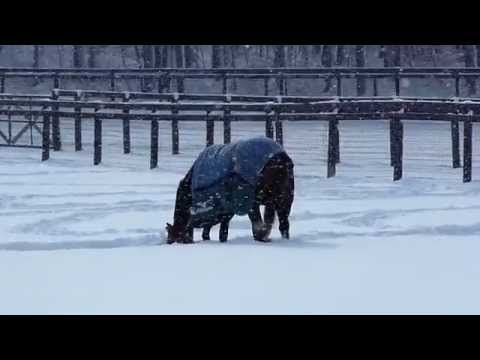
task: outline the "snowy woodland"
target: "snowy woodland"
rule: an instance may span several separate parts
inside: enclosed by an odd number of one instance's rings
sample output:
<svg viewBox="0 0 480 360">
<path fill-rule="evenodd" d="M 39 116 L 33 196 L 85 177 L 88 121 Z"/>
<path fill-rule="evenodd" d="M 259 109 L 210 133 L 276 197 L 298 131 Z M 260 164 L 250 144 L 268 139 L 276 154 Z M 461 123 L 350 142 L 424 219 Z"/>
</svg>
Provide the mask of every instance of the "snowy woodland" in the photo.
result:
<svg viewBox="0 0 480 360">
<path fill-rule="evenodd" d="M 449 121 L 404 120 L 403 179 L 393 182 L 390 161 L 388 120 L 339 121 L 341 158 L 335 177 L 327 178 L 328 125 L 326 121 L 284 122 L 284 147 L 295 164 L 295 197 L 290 218 L 290 239 L 282 239 L 275 220 L 271 243 L 254 242 L 248 216 L 235 216 L 231 222 L 228 243 L 218 242 L 218 227 L 212 228 L 212 241 L 201 241 L 200 230 L 195 230 L 195 244 L 166 244 L 165 224 L 172 221 L 177 186 L 205 146 L 205 123 L 179 121 L 180 153 L 173 156 L 170 123 L 159 122 L 159 167 L 149 170 L 150 124 L 146 121 L 131 122 L 131 154 L 122 154 L 122 126 L 120 121 L 106 120 L 103 125 L 102 164 L 93 167 L 93 121 L 85 120 L 82 127 L 83 151 L 74 151 L 74 120 L 62 119 L 62 151 L 52 152 L 49 160 L 41 163 L 39 150 L 0 146 L 0 314 L 480 314 L 480 261 L 480 127 L 473 123 L 473 182 L 462 183 L 462 168 L 452 168 L 451 130 Z M 0 47 L 0 67 L 129 68 L 193 67 L 197 68 L 314 67 L 477 67 L 480 63 L 480 46 L 358 45 L 110 45 L 4 45 Z M 402 85 L 405 91 L 424 96 L 452 96 L 446 81 L 429 79 Z M 232 141 L 265 134 L 263 122 L 232 122 Z M 325 93 L 324 85 L 295 79 L 289 87 L 290 94 L 308 95 Z M 8 91 L 29 94 L 44 91 L 41 84 L 23 81 Z M 239 94 L 262 93 L 251 81 L 238 81 L 232 90 Z M 223 143 L 223 130 L 221 122 L 214 129 L 215 144 Z M 198 84 L 188 90 L 195 92 L 215 92 Z M 67 87 L 81 89 L 82 83 L 71 83 Z"/>
<path fill-rule="evenodd" d="M 137 69 L 150 68 L 222 68 L 315 67 L 359 67 L 476 67 L 480 58 L 480 46 L 468 45 L 438 45 L 434 46 L 408 45 L 20 45 L 0 45 L 0 67 L 65 68 L 133 68 Z M 290 94 L 309 95 L 313 93 L 327 93 L 331 87 L 320 86 L 304 80 L 292 81 Z M 260 88 L 255 82 L 234 80 L 231 89 L 238 93 L 258 93 Z M 41 92 L 45 89 L 40 82 L 35 81 L 32 88 L 32 82 L 19 82 L 15 89 L 23 91 Z M 194 84 L 188 89 L 192 92 L 205 92 L 214 91 L 215 85 L 206 82 L 202 85 Z M 138 91 L 138 84 L 133 84 L 130 80 L 122 89 L 128 91 Z M 436 82 L 432 80 L 430 85 L 437 90 L 445 85 L 445 81 Z M 69 81 L 70 88 L 82 88 L 81 84 Z M 421 95 L 425 95 L 423 91 L 417 90 Z"/>
<path fill-rule="evenodd" d="M 189 68 L 244 67 L 362 67 L 395 66 L 418 67 L 475 67 L 480 56 L 480 46 L 467 45 L 356 45 L 184 45 L 37 45 L 0 45 L 0 67 L 38 67 L 119 68 L 184 67 Z"/>
</svg>

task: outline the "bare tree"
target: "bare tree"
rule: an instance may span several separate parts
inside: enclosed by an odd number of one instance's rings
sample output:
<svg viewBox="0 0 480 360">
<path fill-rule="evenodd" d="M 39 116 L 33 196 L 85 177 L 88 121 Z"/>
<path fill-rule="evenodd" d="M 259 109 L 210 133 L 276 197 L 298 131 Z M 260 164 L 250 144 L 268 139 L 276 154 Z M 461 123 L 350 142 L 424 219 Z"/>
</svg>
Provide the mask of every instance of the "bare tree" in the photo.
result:
<svg viewBox="0 0 480 360">
<path fill-rule="evenodd" d="M 321 62 L 323 66 L 328 68 L 332 67 L 333 59 L 332 49 L 332 45 L 323 45 L 321 57 Z M 332 84 L 332 80 L 329 76 L 326 80 L 325 85 L 323 92 L 327 92 L 330 91 Z"/>
<path fill-rule="evenodd" d="M 35 68 L 39 68 L 40 60 L 40 45 L 34 45 L 33 48 L 33 63 L 32 67 Z"/>
<path fill-rule="evenodd" d="M 273 66 L 276 68 L 281 68 L 286 66 L 286 61 L 285 46 L 283 45 L 275 45 L 274 48 L 274 53 Z M 277 88 L 278 88 L 281 95 L 284 95 L 285 88 L 283 79 L 277 79 Z"/>
<path fill-rule="evenodd" d="M 80 45 L 73 45 L 73 57 L 72 55 L 73 61 L 73 67 L 76 68 L 83 68 L 84 66 L 84 46 Z"/>
<path fill-rule="evenodd" d="M 135 56 L 136 54 L 137 63 L 140 68 L 143 67 L 143 60 L 141 51 L 139 46 L 135 45 L 134 44 Z"/>
<path fill-rule="evenodd" d="M 142 48 L 143 68 L 149 69 L 148 68 L 153 68 L 153 46 L 151 45 L 143 45 Z M 153 83 L 151 79 L 149 78 L 145 78 L 143 82 L 142 92 L 143 91 L 152 91 L 153 87 Z"/>
<path fill-rule="evenodd" d="M 249 66 L 250 58 L 250 53 L 251 47 L 250 45 L 246 45 L 242 47 L 243 49 L 244 56 L 245 58 L 245 62 L 247 67 Z"/>
<path fill-rule="evenodd" d="M 176 45 L 174 46 L 175 56 L 175 63 L 177 68 L 183 68 L 184 66 L 183 47 L 182 45 Z"/>
<path fill-rule="evenodd" d="M 464 53 L 465 67 L 475 67 L 475 57 L 476 59 L 475 52 L 475 46 L 471 45 L 464 45 L 463 48 Z M 467 77 L 468 96 L 473 96 L 476 92 L 476 83 L 475 78 L 471 77 Z"/>
<path fill-rule="evenodd" d="M 345 46 L 343 45 L 337 45 L 336 59 L 336 63 L 334 63 L 338 66 L 344 65 L 346 59 L 346 55 Z"/>
<path fill-rule="evenodd" d="M 231 60 L 231 64 L 232 68 L 236 68 L 236 59 L 238 47 L 237 45 L 232 45 L 230 46 Z M 234 78 L 232 81 L 232 87 L 233 91 L 237 91 L 237 80 Z"/>
<path fill-rule="evenodd" d="M 222 67 L 229 67 L 229 59 L 228 52 L 229 46 L 227 45 L 223 45 L 222 48 Z"/>
<path fill-rule="evenodd" d="M 89 45 L 88 48 L 88 67 L 91 68 L 96 68 L 97 66 L 97 50 L 98 50 L 96 45 Z"/>
<path fill-rule="evenodd" d="M 303 60 L 302 65 L 308 67 L 309 65 L 310 55 L 309 50 L 309 46 L 307 45 L 301 45 L 300 48 L 300 53 Z"/>
<path fill-rule="evenodd" d="M 384 67 L 400 67 L 401 65 L 401 46 L 399 45 L 386 45 L 383 49 L 383 53 L 384 53 L 383 57 L 384 61 Z"/>
<path fill-rule="evenodd" d="M 286 65 L 286 61 L 285 46 L 283 45 L 276 45 L 274 48 L 274 55 L 273 66 L 277 68 L 285 67 Z"/>
<path fill-rule="evenodd" d="M 477 45 L 475 46 L 476 50 L 477 66 L 480 66 L 480 45 Z"/>
<path fill-rule="evenodd" d="M 217 68 L 221 67 L 221 46 L 219 45 L 212 45 L 211 68 Z"/>
<path fill-rule="evenodd" d="M 187 68 L 198 67 L 198 63 L 196 53 L 194 47 L 191 45 L 186 45 L 185 44 L 184 49 L 185 67 Z"/>
<path fill-rule="evenodd" d="M 33 68 L 39 68 L 40 66 L 40 45 L 34 45 L 33 50 Z M 33 86 L 35 86 L 39 84 L 39 78 L 37 77 L 36 76 L 33 80 Z"/>
<path fill-rule="evenodd" d="M 415 56 L 414 45 L 407 45 L 403 47 L 404 49 L 403 51 L 405 55 L 405 58 L 406 62 L 409 67 L 414 67 L 414 60 Z"/>
<path fill-rule="evenodd" d="M 64 65 L 64 50 L 63 45 L 57 45 L 56 47 L 58 56 L 59 66 L 59 67 L 63 67 Z"/>
<path fill-rule="evenodd" d="M 142 51 L 143 67 L 146 68 L 152 68 L 153 66 L 153 46 L 151 45 L 143 45 L 142 47 Z"/>
</svg>

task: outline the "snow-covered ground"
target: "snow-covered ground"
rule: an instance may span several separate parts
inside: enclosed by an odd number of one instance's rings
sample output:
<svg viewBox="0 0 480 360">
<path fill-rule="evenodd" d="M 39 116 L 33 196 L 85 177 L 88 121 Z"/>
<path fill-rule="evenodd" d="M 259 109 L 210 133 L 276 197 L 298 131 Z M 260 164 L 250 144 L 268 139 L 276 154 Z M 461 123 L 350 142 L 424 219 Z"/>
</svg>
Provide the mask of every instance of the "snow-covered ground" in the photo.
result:
<svg viewBox="0 0 480 360">
<path fill-rule="evenodd" d="M 149 170 L 149 123 L 132 123 L 132 155 L 122 155 L 121 128 L 117 121 L 104 121 L 103 165 L 93 167 L 92 124 L 87 122 L 83 128 L 84 152 L 73 152 L 72 122 L 64 120 L 62 130 L 64 151 L 52 153 L 50 161 L 40 163 L 40 150 L 0 148 L 0 314 L 51 314 L 279 314 L 480 313 L 480 195 L 479 128 L 475 126 L 473 183 L 462 184 L 462 169 L 451 169 L 450 128 L 448 123 L 405 122 L 404 180 L 393 183 L 389 160 L 388 129 L 386 121 L 341 122 L 341 161 L 335 178 L 326 179 L 326 125 L 321 123 L 287 123 L 284 128 L 286 148 L 296 164 L 296 196 L 291 218 L 291 240 L 281 240 L 275 227 L 272 243 L 263 244 L 252 241 L 248 217 L 235 217 L 231 224 L 229 242 L 222 244 L 217 241 L 218 228 L 212 230 L 214 240 L 190 245 L 165 245 L 164 224 L 172 219 L 176 186 L 205 143 L 205 124 L 181 123 L 181 155 L 170 155 L 170 132 L 168 124 L 160 124 L 159 169 Z M 264 124 L 234 123 L 232 127 L 233 139 L 264 133 Z M 216 126 L 216 142 L 222 142 L 222 125 Z"/>
</svg>

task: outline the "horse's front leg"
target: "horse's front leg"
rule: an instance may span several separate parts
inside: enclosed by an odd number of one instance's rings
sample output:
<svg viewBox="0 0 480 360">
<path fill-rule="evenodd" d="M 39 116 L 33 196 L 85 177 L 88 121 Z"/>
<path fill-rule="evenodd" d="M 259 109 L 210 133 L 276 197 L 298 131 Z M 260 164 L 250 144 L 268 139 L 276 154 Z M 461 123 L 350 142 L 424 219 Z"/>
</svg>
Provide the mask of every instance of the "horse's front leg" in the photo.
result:
<svg viewBox="0 0 480 360">
<path fill-rule="evenodd" d="M 253 236 L 256 241 L 268 242 L 269 241 L 265 236 L 265 228 L 264 224 L 262 220 L 261 213 L 259 208 L 259 204 L 257 202 L 252 208 L 249 212 L 248 215 L 252 225 L 252 230 Z"/>
<path fill-rule="evenodd" d="M 265 204 L 264 217 L 264 237 L 267 238 L 269 237 L 272 229 L 275 217 L 275 208 L 274 204 L 270 203 Z"/>
<path fill-rule="evenodd" d="M 210 234 L 211 226 L 206 226 L 203 228 L 202 235 L 202 240 L 206 241 L 210 240 Z"/>
<path fill-rule="evenodd" d="M 194 229 L 192 226 L 188 226 L 185 233 L 185 238 L 183 243 L 186 244 L 190 244 L 195 242 L 193 240 L 194 236 Z"/>
</svg>

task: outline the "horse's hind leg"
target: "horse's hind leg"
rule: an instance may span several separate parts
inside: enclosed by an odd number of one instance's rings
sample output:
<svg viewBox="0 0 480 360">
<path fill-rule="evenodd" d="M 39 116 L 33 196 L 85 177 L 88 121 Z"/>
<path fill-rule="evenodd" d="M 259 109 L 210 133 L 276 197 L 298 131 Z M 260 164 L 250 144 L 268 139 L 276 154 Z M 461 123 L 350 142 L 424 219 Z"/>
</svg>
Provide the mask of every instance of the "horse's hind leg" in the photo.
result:
<svg viewBox="0 0 480 360">
<path fill-rule="evenodd" d="M 276 204 L 275 208 L 278 216 L 279 222 L 279 230 L 281 234 L 282 238 L 289 239 L 289 217 L 293 201 L 293 190 L 279 199 L 280 201 Z"/>
<path fill-rule="evenodd" d="M 282 238 L 289 239 L 289 210 L 287 211 L 284 209 L 277 209 L 277 212 L 279 220 L 279 230 L 281 234 Z"/>
<path fill-rule="evenodd" d="M 228 238 L 229 224 L 230 221 L 232 217 L 228 217 L 224 219 L 223 218 L 220 225 L 219 238 L 220 242 L 226 242 Z"/>
</svg>

